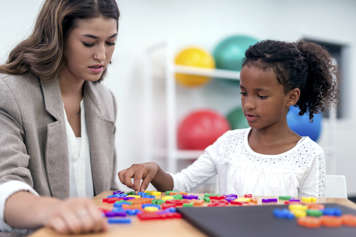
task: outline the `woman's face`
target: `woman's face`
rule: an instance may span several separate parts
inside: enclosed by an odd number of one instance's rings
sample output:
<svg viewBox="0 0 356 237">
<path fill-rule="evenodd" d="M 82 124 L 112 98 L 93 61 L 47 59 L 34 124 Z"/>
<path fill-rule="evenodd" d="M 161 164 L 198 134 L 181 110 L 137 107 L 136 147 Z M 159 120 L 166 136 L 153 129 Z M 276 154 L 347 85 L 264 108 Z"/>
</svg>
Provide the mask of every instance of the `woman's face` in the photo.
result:
<svg viewBox="0 0 356 237">
<path fill-rule="evenodd" d="M 65 43 L 64 55 L 65 61 L 64 67 L 61 73 L 61 78 L 68 80 L 95 81 L 99 80 L 103 74 L 111 60 L 115 48 L 115 44 L 117 36 L 117 23 L 115 19 L 111 18 L 105 18 L 101 16 L 100 17 L 85 19 L 80 19 L 76 20 L 74 27 L 69 33 Z"/>
</svg>

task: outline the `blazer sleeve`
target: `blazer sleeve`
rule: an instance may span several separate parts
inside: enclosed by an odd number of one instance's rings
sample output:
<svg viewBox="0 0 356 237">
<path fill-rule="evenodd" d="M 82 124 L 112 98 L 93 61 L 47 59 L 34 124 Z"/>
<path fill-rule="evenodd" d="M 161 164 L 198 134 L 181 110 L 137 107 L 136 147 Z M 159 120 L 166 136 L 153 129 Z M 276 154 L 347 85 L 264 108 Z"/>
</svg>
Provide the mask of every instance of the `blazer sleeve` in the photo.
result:
<svg viewBox="0 0 356 237">
<path fill-rule="evenodd" d="M 116 128 L 117 110 L 117 105 L 115 97 L 111 91 L 110 90 L 111 97 L 112 95 L 113 104 L 114 122 L 115 122 L 113 138 L 114 138 L 113 144 L 114 153 L 113 151 L 114 156 L 113 159 L 114 163 L 112 179 L 111 184 L 111 188 L 112 190 L 116 190 L 119 188 L 118 171 L 118 165 L 116 147 L 116 135 L 117 137 Z"/>
<path fill-rule="evenodd" d="M 4 80 L 0 80 L 0 152 L 0 184 L 12 180 L 16 180 L 24 182 L 33 187 L 33 183 L 31 174 L 28 168 L 29 160 L 29 154 L 28 154 L 25 142 L 25 133 L 22 125 L 23 123 L 21 111 L 19 106 L 13 93 Z"/>
</svg>

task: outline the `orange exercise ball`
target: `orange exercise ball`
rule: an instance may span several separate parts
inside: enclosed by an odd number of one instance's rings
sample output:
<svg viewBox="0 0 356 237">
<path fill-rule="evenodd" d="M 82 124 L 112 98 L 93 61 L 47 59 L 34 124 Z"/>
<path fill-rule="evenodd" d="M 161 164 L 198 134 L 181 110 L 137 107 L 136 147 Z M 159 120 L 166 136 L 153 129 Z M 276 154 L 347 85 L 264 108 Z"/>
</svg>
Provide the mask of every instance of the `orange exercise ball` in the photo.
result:
<svg viewBox="0 0 356 237">
<path fill-rule="evenodd" d="M 178 53 L 175 58 L 175 65 L 188 66 L 202 68 L 213 69 L 215 68 L 215 64 L 213 56 L 210 53 L 203 49 L 198 47 L 187 47 Z M 190 74 L 176 73 L 175 76 L 178 83 L 184 86 L 191 87 L 195 87 L 203 85 L 209 82 L 211 78 L 207 76 L 193 75 Z"/>
</svg>

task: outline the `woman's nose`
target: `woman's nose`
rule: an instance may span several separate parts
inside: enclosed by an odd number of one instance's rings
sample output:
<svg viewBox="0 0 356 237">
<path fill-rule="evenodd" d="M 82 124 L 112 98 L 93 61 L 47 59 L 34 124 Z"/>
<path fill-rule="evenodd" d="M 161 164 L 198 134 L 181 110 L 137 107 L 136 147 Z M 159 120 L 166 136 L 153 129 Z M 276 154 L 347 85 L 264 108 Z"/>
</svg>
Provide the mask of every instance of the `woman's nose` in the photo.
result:
<svg viewBox="0 0 356 237">
<path fill-rule="evenodd" d="M 98 47 L 94 54 L 94 59 L 100 61 L 98 62 L 102 62 L 105 61 L 106 57 L 106 51 L 105 46 L 98 46 Z"/>
</svg>

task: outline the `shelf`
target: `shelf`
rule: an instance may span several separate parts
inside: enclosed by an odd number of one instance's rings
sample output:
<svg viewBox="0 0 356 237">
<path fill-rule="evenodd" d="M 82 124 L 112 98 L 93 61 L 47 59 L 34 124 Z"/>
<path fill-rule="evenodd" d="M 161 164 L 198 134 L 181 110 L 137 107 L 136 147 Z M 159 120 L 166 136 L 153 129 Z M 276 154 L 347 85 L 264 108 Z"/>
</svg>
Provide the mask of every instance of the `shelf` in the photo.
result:
<svg viewBox="0 0 356 237">
<path fill-rule="evenodd" d="M 195 75 L 209 76 L 211 77 L 223 79 L 238 80 L 240 79 L 240 73 L 236 71 L 227 70 L 215 69 L 209 69 L 201 68 L 186 66 L 174 65 L 174 71 L 179 73 Z"/>
<path fill-rule="evenodd" d="M 144 148 L 145 160 L 149 161 L 156 158 L 167 160 L 167 170 L 170 172 L 177 172 L 177 161 L 192 161 L 200 156 L 205 151 L 199 150 L 181 150 L 177 148 L 177 96 L 175 74 L 178 73 L 191 75 L 204 76 L 220 80 L 229 80 L 238 82 L 240 79 L 240 72 L 236 71 L 219 69 L 212 69 L 178 65 L 174 64 L 174 57 L 176 49 L 174 44 L 167 42 L 160 42 L 147 49 L 144 58 L 144 70 L 146 76 L 144 80 L 144 96 L 145 100 L 144 109 L 144 115 L 146 119 L 147 126 L 147 130 L 144 135 Z M 155 94 L 153 91 L 154 83 L 154 67 L 162 71 L 165 84 L 164 86 L 165 92 L 165 101 L 163 101 L 165 108 L 160 116 L 164 116 L 166 141 L 165 145 L 162 148 L 161 145 L 155 146 L 152 141 L 152 136 L 154 132 L 153 128 L 155 112 L 153 103 Z"/>
<path fill-rule="evenodd" d="M 195 159 L 199 157 L 205 151 L 201 150 L 175 150 L 173 156 L 176 158 L 174 159 L 182 160 L 186 160 Z M 155 151 L 155 155 L 159 157 L 167 157 L 168 155 L 168 151 L 165 149 L 159 149 Z"/>
<path fill-rule="evenodd" d="M 176 158 L 179 159 L 194 159 L 198 158 L 201 154 L 203 154 L 204 151 L 200 150 L 180 150 L 176 151 Z"/>
</svg>

